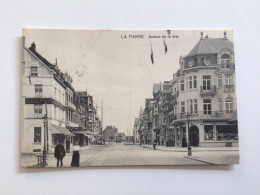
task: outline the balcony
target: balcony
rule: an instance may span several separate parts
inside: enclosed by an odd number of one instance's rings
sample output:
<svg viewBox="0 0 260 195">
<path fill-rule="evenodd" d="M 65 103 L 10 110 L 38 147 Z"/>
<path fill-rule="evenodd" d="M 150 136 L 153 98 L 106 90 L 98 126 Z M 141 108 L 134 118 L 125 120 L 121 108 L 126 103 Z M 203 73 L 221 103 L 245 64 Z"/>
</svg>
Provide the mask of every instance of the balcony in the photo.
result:
<svg viewBox="0 0 260 195">
<path fill-rule="evenodd" d="M 76 106 L 72 103 L 67 101 L 65 101 L 65 106 L 70 109 L 74 111 L 76 110 Z"/>
<path fill-rule="evenodd" d="M 214 85 L 208 85 L 204 86 L 200 86 L 200 95 L 203 96 L 214 96 L 216 93 L 216 86 Z"/>
<path fill-rule="evenodd" d="M 235 91 L 235 85 L 224 85 L 224 92 L 227 93 L 234 93 Z"/>
<path fill-rule="evenodd" d="M 190 119 L 230 119 L 235 116 L 236 116 L 237 112 L 236 110 L 224 110 L 222 111 L 213 111 L 209 112 L 200 111 L 196 113 L 189 113 L 190 115 Z M 188 114 L 186 113 L 178 113 L 176 118 L 178 119 L 176 120 L 185 119 L 185 120 L 187 119 L 186 115 Z"/>
</svg>

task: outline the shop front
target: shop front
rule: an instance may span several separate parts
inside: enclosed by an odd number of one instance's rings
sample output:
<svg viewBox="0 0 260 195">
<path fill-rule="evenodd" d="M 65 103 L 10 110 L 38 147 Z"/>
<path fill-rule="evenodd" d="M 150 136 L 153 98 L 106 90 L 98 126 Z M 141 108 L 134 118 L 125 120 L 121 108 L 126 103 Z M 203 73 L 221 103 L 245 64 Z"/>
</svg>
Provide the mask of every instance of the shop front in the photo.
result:
<svg viewBox="0 0 260 195">
<path fill-rule="evenodd" d="M 225 122 L 213 122 L 211 123 L 204 123 L 201 127 L 201 131 L 200 131 L 203 135 L 202 140 L 199 145 L 202 146 L 206 146 L 210 147 L 221 146 L 225 147 L 226 146 L 238 146 L 238 131 L 237 124 L 229 124 Z"/>
<path fill-rule="evenodd" d="M 52 138 L 52 144 L 50 150 L 50 152 L 54 152 L 54 149 L 57 144 L 62 143 L 64 146 L 66 150 L 66 152 L 70 152 L 72 146 L 72 142 L 73 138 L 75 135 L 69 131 L 69 130 L 64 127 L 58 126 L 51 124 L 50 129 L 51 134 Z"/>
<path fill-rule="evenodd" d="M 175 131 L 174 126 L 170 126 L 166 131 L 166 146 L 171 147 L 175 146 Z"/>
</svg>

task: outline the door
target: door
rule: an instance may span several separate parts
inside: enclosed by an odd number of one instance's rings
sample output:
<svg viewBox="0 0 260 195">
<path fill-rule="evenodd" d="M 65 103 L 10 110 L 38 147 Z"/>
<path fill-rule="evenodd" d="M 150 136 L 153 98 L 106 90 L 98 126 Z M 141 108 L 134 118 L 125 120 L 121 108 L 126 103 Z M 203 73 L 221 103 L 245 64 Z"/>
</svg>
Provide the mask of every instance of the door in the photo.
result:
<svg viewBox="0 0 260 195">
<path fill-rule="evenodd" d="M 191 146 L 198 146 L 199 144 L 199 130 L 197 126 L 191 126 L 190 129 L 190 142 Z"/>
</svg>

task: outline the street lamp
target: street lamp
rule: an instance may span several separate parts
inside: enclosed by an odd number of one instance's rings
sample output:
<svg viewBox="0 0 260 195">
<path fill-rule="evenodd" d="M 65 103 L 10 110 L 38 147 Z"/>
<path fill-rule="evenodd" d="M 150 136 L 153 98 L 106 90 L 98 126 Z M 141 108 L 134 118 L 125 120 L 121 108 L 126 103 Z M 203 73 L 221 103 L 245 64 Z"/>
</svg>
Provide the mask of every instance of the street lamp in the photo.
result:
<svg viewBox="0 0 260 195">
<path fill-rule="evenodd" d="M 46 159 L 47 161 L 47 146 L 46 148 L 47 140 L 48 124 L 48 118 L 46 113 L 43 117 L 44 129 L 44 141 L 43 156 L 43 165 L 46 165 L 47 164 Z"/>
<path fill-rule="evenodd" d="M 187 146 L 188 152 L 188 156 L 192 156 L 192 154 L 190 142 L 190 131 L 189 124 L 191 115 L 192 114 L 188 113 L 185 115 L 187 120 L 188 126 L 188 136 L 187 143 L 188 141 Z"/>
</svg>

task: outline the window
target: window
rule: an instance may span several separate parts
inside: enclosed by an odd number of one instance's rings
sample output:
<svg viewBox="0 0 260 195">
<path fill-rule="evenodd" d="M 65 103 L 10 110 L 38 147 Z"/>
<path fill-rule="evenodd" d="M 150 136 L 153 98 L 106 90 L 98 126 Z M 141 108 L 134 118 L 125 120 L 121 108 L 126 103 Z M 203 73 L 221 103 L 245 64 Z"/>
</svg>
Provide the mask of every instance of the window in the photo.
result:
<svg viewBox="0 0 260 195">
<path fill-rule="evenodd" d="M 194 99 L 194 113 L 198 113 L 198 110 L 197 99 Z"/>
<path fill-rule="evenodd" d="M 216 128 L 217 132 L 216 130 L 217 139 L 218 141 L 227 140 L 238 140 L 238 130 L 236 125 L 216 125 Z"/>
<path fill-rule="evenodd" d="M 57 91 L 56 92 L 56 87 L 54 87 L 54 99 L 56 99 L 56 95 Z"/>
<path fill-rule="evenodd" d="M 193 88 L 197 88 L 197 76 L 193 76 Z"/>
<path fill-rule="evenodd" d="M 37 97 L 41 97 L 42 95 L 42 84 L 36 84 L 35 87 L 35 96 Z"/>
<path fill-rule="evenodd" d="M 223 112 L 223 100 L 221 99 L 219 99 L 219 112 Z"/>
<path fill-rule="evenodd" d="M 224 68 L 229 68 L 230 66 L 230 56 L 227 54 L 223 54 L 221 57 L 221 67 Z"/>
<path fill-rule="evenodd" d="M 59 99 L 58 99 L 60 103 L 61 101 L 61 93 L 62 92 L 58 91 L 59 95 Z"/>
<path fill-rule="evenodd" d="M 192 76 L 189 76 L 189 88 L 192 89 Z"/>
<path fill-rule="evenodd" d="M 181 91 L 184 91 L 184 79 L 181 79 L 181 84 L 180 82 L 181 87 Z"/>
<path fill-rule="evenodd" d="M 218 75 L 218 87 L 222 87 L 222 75 L 220 75 L 222 74 Z"/>
<path fill-rule="evenodd" d="M 42 117 L 42 105 L 40 104 L 35 104 L 34 107 L 34 111 L 35 117 Z"/>
<path fill-rule="evenodd" d="M 211 114 L 211 99 L 203 99 L 203 106 L 204 114 Z"/>
<path fill-rule="evenodd" d="M 190 103 L 190 112 L 193 113 L 193 100 L 191 98 Z"/>
<path fill-rule="evenodd" d="M 226 108 L 226 113 L 228 114 L 232 113 L 233 109 L 233 105 L 232 98 L 226 98 L 225 102 Z"/>
<path fill-rule="evenodd" d="M 31 69 L 31 76 L 38 76 L 38 67 L 36 66 L 32 66 Z"/>
<path fill-rule="evenodd" d="M 57 119 L 57 113 L 56 106 L 54 106 L 54 119 Z"/>
<path fill-rule="evenodd" d="M 207 76 L 203 76 L 203 90 L 210 90 L 210 80 L 211 76 L 209 75 L 205 75 Z"/>
<path fill-rule="evenodd" d="M 204 129 L 205 141 L 213 141 L 214 137 L 213 132 L 213 125 L 204 125 Z"/>
<path fill-rule="evenodd" d="M 68 100 L 68 93 L 66 93 L 66 97 L 65 102 L 66 100 L 65 104 L 67 104 Z"/>
<path fill-rule="evenodd" d="M 185 101 L 181 102 L 181 113 L 185 113 L 185 102 L 183 102 Z"/>
<path fill-rule="evenodd" d="M 226 81 L 226 85 L 230 86 L 231 84 L 232 86 L 232 75 L 225 75 Z"/>
<path fill-rule="evenodd" d="M 41 141 L 41 127 L 34 127 L 34 143 L 40 143 Z"/>
</svg>

